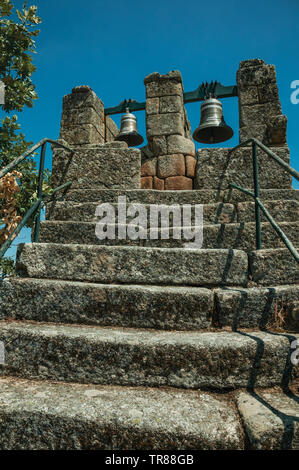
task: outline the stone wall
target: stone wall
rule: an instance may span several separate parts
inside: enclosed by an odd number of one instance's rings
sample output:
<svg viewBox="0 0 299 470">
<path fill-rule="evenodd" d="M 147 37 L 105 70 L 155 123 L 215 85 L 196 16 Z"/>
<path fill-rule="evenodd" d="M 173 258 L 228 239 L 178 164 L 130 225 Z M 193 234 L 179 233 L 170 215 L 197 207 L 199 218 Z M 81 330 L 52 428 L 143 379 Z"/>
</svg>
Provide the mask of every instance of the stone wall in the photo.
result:
<svg viewBox="0 0 299 470">
<path fill-rule="evenodd" d="M 249 188 L 253 188 L 252 163 L 250 147 L 245 147 L 231 154 L 227 148 L 222 149 L 207 147 L 199 150 L 195 160 L 195 146 L 191 136 L 191 129 L 184 106 L 182 77 L 179 71 L 171 71 L 165 75 L 154 73 L 147 76 L 144 81 L 146 92 L 146 131 L 148 144 L 141 149 L 141 164 L 140 183 L 142 189 L 173 190 L 202 189 L 227 189 L 230 181 Z M 256 137 L 289 163 L 289 152 L 286 142 L 286 130 L 287 118 L 282 114 L 277 85 L 275 67 L 259 59 L 241 61 L 237 75 L 239 114 L 239 138 L 241 143 L 251 137 Z M 64 97 L 61 124 L 60 138 L 76 149 L 102 145 L 113 142 L 120 129 L 109 116 L 105 116 L 103 103 L 88 86 L 80 86 L 72 89 L 72 93 Z M 261 188 L 291 188 L 291 177 L 266 155 L 259 150 L 260 182 Z"/>
<path fill-rule="evenodd" d="M 206 148 L 198 150 L 198 159 L 196 169 L 195 189 L 213 189 L 221 191 L 229 188 L 229 183 L 231 182 L 245 188 L 253 188 L 253 178 L 252 151 L 251 147 L 242 147 L 230 154 L 231 148 Z M 260 188 L 265 189 L 277 189 L 282 188 L 286 189 L 291 187 L 291 176 L 269 157 L 261 151 L 259 151 L 259 180 Z M 274 152 L 285 161 L 289 164 L 289 152 L 288 148 L 282 147 L 277 147 Z"/>
<path fill-rule="evenodd" d="M 54 187 L 72 180 L 72 189 L 88 189 L 93 188 L 102 189 L 109 188 L 140 189 L 141 157 L 141 152 L 137 149 L 128 148 L 127 144 L 123 142 L 115 142 L 114 140 L 119 131 L 118 127 L 112 119 L 104 114 L 104 104 L 89 86 L 79 86 L 72 89 L 72 93 L 64 96 L 61 122 L 60 137 L 61 142 L 70 145 L 76 152 L 72 155 L 60 148 L 53 148 L 53 161 L 52 178 Z"/>
<path fill-rule="evenodd" d="M 128 148 L 126 142 L 112 142 L 114 143 L 96 144 L 92 144 L 76 147 L 73 155 L 63 149 L 57 148 L 53 150 L 53 163 L 52 176 L 53 186 L 56 187 L 69 181 L 72 181 L 72 189 L 140 189 L 141 153 L 139 149 L 132 148 Z"/>
<path fill-rule="evenodd" d="M 65 140 L 70 146 L 84 146 L 92 144 L 102 144 L 113 141 L 119 131 L 117 126 L 110 117 L 104 115 L 104 104 L 97 96 L 89 86 L 79 86 L 72 89 L 72 93 L 63 97 L 63 106 L 61 122 L 60 139 Z"/>
<path fill-rule="evenodd" d="M 280 146 L 286 144 L 286 134 L 287 118 L 282 113 L 276 78 L 276 71 L 274 65 L 266 65 L 264 61 L 259 59 L 241 61 L 237 75 L 237 82 L 239 98 L 239 137 L 241 142 L 253 137 L 258 139 L 268 146 Z"/>
<path fill-rule="evenodd" d="M 275 67 L 271 65 L 266 65 L 264 61 L 259 59 L 241 61 L 237 75 L 239 110 L 239 137 L 240 143 L 253 137 L 261 141 L 289 164 L 289 150 L 286 144 L 286 132 L 287 118 L 282 114 L 277 85 Z M 196 177 L 194 185 L 195 189 L 216 189 L 221 190 L 229 188 L 229 181 L 247 188 L 253 188 L 253 172 L 251 146 L 238 149 L 231 154 L 229 148 L 205 148 L 198 150 L 197 155 Z M 259 180 L 261 188 L 291 188 L 291 176 L 262 151 L 258 149 L 259 161 Z"/>
<path fill-rule="evenodd" d="M 181 74 L 177 71 L 172 71 L 165 75 L 154 73 L 146 77 L 144 81 L 146 88 L 146 128 L 148 144 L 142 149 L 141 185 L 142 189 L 175 190 L 192 189 L 196 163 L 195 156 L 195 146 L 191 139 L 191 130 L 184 106 L 183 97 L 183 88 Z"/>
<path fill-rule="evenodd" d="M 109 116 L 105 116 L 104 118 L 105 130 L 105 142 L 113 142 L 115 138 L 118 134 L 119 133 L 119 129 L 117 125 L 115 123 Z"/>
</svg>

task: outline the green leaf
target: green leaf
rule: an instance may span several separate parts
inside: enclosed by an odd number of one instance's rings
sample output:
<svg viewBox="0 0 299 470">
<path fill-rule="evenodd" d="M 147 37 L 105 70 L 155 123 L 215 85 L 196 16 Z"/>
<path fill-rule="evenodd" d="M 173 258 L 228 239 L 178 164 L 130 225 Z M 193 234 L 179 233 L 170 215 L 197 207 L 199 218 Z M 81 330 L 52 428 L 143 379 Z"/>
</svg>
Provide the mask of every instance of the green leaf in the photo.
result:
<svg viewBox="0 0 299 470">
<path fill-rule="evenodd" d="M 25 1 L 22 11 L 16 10 L 10 0 L 0 0 L 0 26 L 1 30 L 0 39 L 0 78 L 5 84 L 5 104 L 0 107 L 6 114 L 12 111 L 19 112 L 26 106 L 32 107 L 37 96 L 32 78 L 35 68 L 32 59 L 32 55 L 35 50 L 35 39 L 40 32 L 35 26 L 42 21 L 36 14 L 38 8 L 34 5 L 28 7 Z M 23 153 L 31 146 L 33 142 L 28 142 L 21 131 L 16 113 L 11 116 L 5 116 L 0 123 L 0 167 L 6 166 Z M 23 217 L 30 207 L 35 197 L 38 179 L 38 172 L 32 155 L 19 165 L 17 169 L 23 176 L 18 180 L 21 190 L 16 197 L 16 207 L 18 215 Z M 50 175 L 45 171 L 45 192 L 51 184 Z M 7 19 L 13 12 L 15 13 L 14 19 Z M 26 225 L 32 226 L 33 218 Z"/>
<path fill-rule="evenodd" d="M 24 19 L 24 17 L 22 13 L 18 10 L 16 10 L 17 15 L 20 21 L 23 21 Z"/>
<path fill-rule="evenodd" d="M 0 0 L 0 13 L 2 17 L 5 16 L 10 16 L 12 13 L 13 6 L 10 0 Z"/>
</svg>

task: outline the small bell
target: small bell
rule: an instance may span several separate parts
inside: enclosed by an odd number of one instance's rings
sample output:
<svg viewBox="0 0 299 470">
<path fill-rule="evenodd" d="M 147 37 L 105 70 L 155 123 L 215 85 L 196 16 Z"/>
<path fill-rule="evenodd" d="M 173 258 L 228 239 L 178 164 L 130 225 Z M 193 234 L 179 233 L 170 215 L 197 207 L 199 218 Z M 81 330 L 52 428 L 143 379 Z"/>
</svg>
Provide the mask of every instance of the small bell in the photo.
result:
<svg viewBox="0 0 299 470">
<path fill-rule="evenodd" d="M 193 135 L 193 139 L 199 142 L 204 143 L 210 144 L 223 142 L 230 139 L 233 135 L 233 130 L 225 122 L 223 117 L 222 104 L 220 101 L 213 97 L 209 97 L 202 103 L 201 108 L 201 118 L 199 127 L 194 131 Z"/>
<path fill-rule="evenodd" d="M 136 146 L 142 144 L 144 140 L 142 136 L 138 133 L 137 128 L 137 121 L 135 115 L 129 112 L 129 108 L 126 108 L 126 114 L 123 115 L 121 119 L 121 126 L 120 131 L 115 140 L 120 141 L 125 141 L 129 147 Z"/>
</svg>

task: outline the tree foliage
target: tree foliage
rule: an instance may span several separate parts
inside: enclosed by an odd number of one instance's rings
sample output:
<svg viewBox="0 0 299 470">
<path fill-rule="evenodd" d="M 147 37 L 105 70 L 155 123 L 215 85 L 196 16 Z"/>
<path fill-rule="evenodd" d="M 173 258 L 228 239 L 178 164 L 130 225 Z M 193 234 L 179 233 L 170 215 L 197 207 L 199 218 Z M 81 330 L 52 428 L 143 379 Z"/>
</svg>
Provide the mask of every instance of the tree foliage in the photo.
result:
<svg viewBox="0 0 299 470">
<path fill-rule="evenodd" d="M 24 2 L 22 11 L 16 9 L 10 0 L 0 0 L 0 80 L 5 84 L 5 103 L 0 106 L 4 115 L 1 119 L 0 130 L 0 167 L 6 166 L 23 153 L 31 146 L 33 142 L 27 142 L 24 135 L 20 131 L 17 115 L 8 116 L 13 112 L 21 112 L 25 106 L 32 107 L 37 97 L 35 86 L 32 81 L 32 75 L 36 69 L 33 63 L 33 55 L 35 51 L 35 41 L 39 33 L 37 26 L 42 21 L 37 15 L 37 6 L 28 6 Z M 28 158 L 16 168 L 21 175 L 17 180 L 21 190 L 14 192 L 15 202 L 14 207 L 15 217 L 23 217 L 31 206 L 36 196 L 38 176 L 36 165 L 32 156 Z M 5 212 L 4 207 L 6 200 L 2 198 L 0 202 L 0 221 L 4 219 Z M 45 186 L 49 186 L 49 172 L 45 173 Z M 29 220 L 28 226 L 32 225 L 33 220 Z"/>
<path fill-rule="evenodd" d="M 17 226 L 21 220 L 21 217 L 17 215 L 16 204 L 16 200 L 15 195 L 19 193 L 20 189 L 17 180 L 22 177 L 22 173 L 15 171 L 11 173 L 7 173 L 4 177 L 0 179 L 0 199 L 5 202 L 2 209 L 2 221 L 5 225 L 0 231 L 0 246 L 6 241 Z"/>
<path fill-rule="evenodd" d="M 5 97 L 4 111 L 8 112 L 14 110 L 21 111 L 25 105 L 31 107 L 33 106 L 33 102 L 37 97 L 34 84 L 32 82 L 31 77 L 36 69 L 32 61 L 32 55 L 35 51 L 35 39 L 38 35 L 40 31 L 34 28 L 42 21 L 36 14 L 37 10 L 37 6 L 30 6 L 27 10 L 25 2 L 22 11 L 16 10 L 17 19 L 10 19 L 13 13 L 13 3 L 9 0 L 0 0 L 0 69 L 0 79 L 4 82 L 6 90 Z"/>
</svg>

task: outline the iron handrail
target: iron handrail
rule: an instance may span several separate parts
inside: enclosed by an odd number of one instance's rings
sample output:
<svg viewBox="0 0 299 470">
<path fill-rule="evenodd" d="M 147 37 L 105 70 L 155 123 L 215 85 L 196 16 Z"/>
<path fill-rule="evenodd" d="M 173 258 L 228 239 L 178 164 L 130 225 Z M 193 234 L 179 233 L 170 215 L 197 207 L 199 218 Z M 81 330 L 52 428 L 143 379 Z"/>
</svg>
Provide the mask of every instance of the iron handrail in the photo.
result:
<svg viewBox="0 0 299 470">
<path fill-rule="evenodd" d="M 58 191 L 70 186 L 73 183 L 68 182 L 54 189 L 51 194 L 45 194 L 41 197 L 36 199 L 29 210 L 28 210 L 23 218 L 1 247 L 0 250 L 0 259 L 3 257 L 13 241 L 20 232 L 32 215 L 39 210 L 43 202 L 47 199 L 51 202 L 51 197 Z"/>
<path fill-rule="evenodd" d="M 40 224 L 40 216 L 42 204 L 48 197 L 51 201 L 51 197 L 60 190 L 70 186 L 73 183 L 68 182 L 56 188 L 49 194 L 43 194 L 42 190 L 44 177 L 44 168 L 45 162 L 46 144 L 50 143 L 55 146 L 62 148 L 74 154 L 74 150 L 58 141 L 48 138 L 44 138 L 12 162 L 0 170 L 0 179 L 4 177 L 8 173 L 12 171 L 30 155 L 36 151 L 41 146 L 41 151 L 39 164 L 39 168 L 37 192 L 37 198 L 14 230 L 9 236 L 0 249 L 0 259 L 3 257 L 7 250 L 11 245 L 12 242 L 26 224 L 30 217 L 35 214 L 34 225 L 34 232 L 33 241 L 38 243 Z"/>
<path fill-rule="evenodd" d="M 42 146 L 47 144 L 45 143 L 50 143 L 55 146 L 63 148 L 68 151 L 74 153 L 74 150 L 67 146 L 59 142 L 52 139 L 46 138 L 44 138 L 34 145 L 28 150 L 24 153 L 18 157 L 12 162 L 0 170 L 0 179 L 6 175 L 8 173 L 14 169 L 23 161 L 40 147 L 44 147 Z"/>
<path fill-rule="evenodd" d="M 266 154 L 282 167 L 290 174 L 298 180 L 299 180 L 299 172 L 294 169 L 257 139 L 251 138 L 236 146 L 229 152 L 230 154 L 237 149 L 244 146 L 248 146 L 248 144 L 252 144 L 253 171 L 254 187 L 254 192 L 252 192 L 235 184 L 230 182 L 229 186 L 245 193 L 253 198 L 255 202 L 255 212 L 256 234 L 256 249 L 258 250 L 262 249 L 260 211 L 261 209 L 266 218 L 270 223 L 297 262 L 299 262 L 299 253 L 286 235 L 277 224 L 269 212 L 262 203 L 259 197 L 259 188 L 258 161 L 257 147 L 261 148 Z"/>
</svg>

